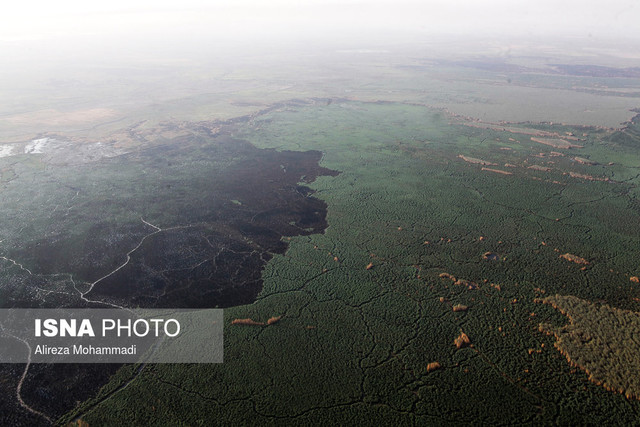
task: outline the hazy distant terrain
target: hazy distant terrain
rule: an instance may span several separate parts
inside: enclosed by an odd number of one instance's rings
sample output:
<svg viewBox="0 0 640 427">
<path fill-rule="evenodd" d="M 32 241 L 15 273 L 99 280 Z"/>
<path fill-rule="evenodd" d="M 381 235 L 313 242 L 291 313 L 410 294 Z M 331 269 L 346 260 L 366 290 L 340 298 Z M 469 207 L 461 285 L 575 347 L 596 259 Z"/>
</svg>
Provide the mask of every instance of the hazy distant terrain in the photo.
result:
<svg viewBox="0 0 640 427">
<path fill-rule="evenodd" d="M 276 46 L 262 50 L 243 46 L 226 50 L 219 45 L 205 45 L 201 52 L 194 48 L 175 52 L 144 50 L 126 58 L 108 52 L 105 57 L 81 52 L 82 62 L 74 61 L 74 55 L 48 56 L 43 52 L 39 62 L 10 56 L 0 75 L 5 102 L 0 106 L 0 135 L 4 141 L 23 140 L 41 132 L 71 131 L 97 139 L 143 120 L 158 121 L 173 119 L 192 121 L 231 118 L 258 111 L 274 103 L 296 98 L 333 97 L 364 101 L 401 101 L 448 109 L 453 112 L 488 121 L 547 121 L 613 127 L 631 118 L 630 109 L 637 107 L 639 76 L 631 71 L 620 72 L 609 78 L 601 69 L 630 69 L 639 59 L 627 58 L 614 49 L 595 55 L 583 46 L 575 52 L 570 44 L 560 50 L 532 43 L 507 47 L 500 40 L 471 44 L 465 40 L 436 38 L 419 43 L 391 42 L 378 46 L 363 41 L 361 46 L 330 44 Z M 596 77 L 583 70 L 594 70 Z"/>
</svg>

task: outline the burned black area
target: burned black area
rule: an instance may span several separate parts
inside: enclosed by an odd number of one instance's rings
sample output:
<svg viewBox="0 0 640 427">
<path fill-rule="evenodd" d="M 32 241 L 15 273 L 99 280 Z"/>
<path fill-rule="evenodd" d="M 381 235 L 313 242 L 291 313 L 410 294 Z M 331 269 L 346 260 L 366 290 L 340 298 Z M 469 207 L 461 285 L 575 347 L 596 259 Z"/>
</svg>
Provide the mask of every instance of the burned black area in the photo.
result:
<svg viewBox="0 0 640 427">
<path fill-rule="evenodd" d="M 185 308 L 226 307 L 248 303 L 254 300 L 262 286 L 261 270 L 272 255 L 264 248 L 275 249 L 269 245 L 277 236 L 269 230 L 259 229 L 262 234 L 253 234 L 254 240 L 248 244 L 242 240 L 247 235 L 236 231 L 233 238 L 213 230 L 209 227 L 199 226 L 159 233 L 146 240 L 126 267 L 99 283 L 86 297 L 93 299 L 114 301 L 119 304 L 144 307 L 181 307 Z M 265 246 L 260 246 L 255 241 L 262 241 Z"/>
<path fill-rule="evenodd" d="M 173 224 L 157 224 L 162 230 L 148 237 L 132 255 L 129 263 L 114 274 L 98 282 L 86 297 L 92 300 L 109 300 L 125 306 L 158 307 L 227 307 L 253 302 L 262 287 L 261 270 L 274 253 L 283 254 L 288 247 L 282 237 L 322 233 L 326 227 L 326 203 L 312 196 L 314 191 L 298 182 L 312 182 L 318 175 L 336 175 L 336 172 L 318 166 L 321 152 L 303 152 L 260 150 L 247 142 L 227 137 L 217 137 L 204 150 L 225 166 L 211 170 L 207 177 L 198 177 L 196 196 L 189 201 L 180 201 L 185 214 L 179 214 Z M 174 201 L 171 189 L 159 197 L 161 203 L 173 205 Z"/>
<path fill-rule="evenodd" d="M 111 377 L 121 368 L 122 364 L 31 364 L 21 389 L 21 398 L 34 409 L 46 415 L 52 422 L 76 406 L 78 402 L 84 401 L 94 396 L 101 386 L 107 383 Z M 0 391 L 4 397 L 0 400 L 0 425 L 5 426 L 29 426 L 50 425 L 51 423 L 40 415 L 31 412 L 21 406 L 16 399 L 16 390 L 25 368 L 25 364 L 0 364 Z"/>
<path fill-rule="evenodd" d="M 91 301 L 106 301 L 127 307 L 171 307 L 175 308 L 226 307 L 253 302 L 262 287 L 261 271 L 273 254 L 283 254 L 288 247 L 284 237 L 322 233 L 326 227 L 326 204 L 313 196 L 314 191 L 301 183 L 309 183 L 322 175 L 336 176 L 337 172 L 318 166 L 322 153 L 316 151 L 300 152 L 259 149 L 248 142 L 230 137 L 225 130 L 205 137 L 199 125 L 198 136 L 186 135 L 146 146 L 135 152 L 89 165 L 76 165 L 74 169 L 52 170 L 43 178 L 77 191 L 76 204 L 72 209 L 54 212 L 46 225 L 46 236 L 23 242 L 10 255 L 30 266 L 39 275 L 24 279 L 34 283 L 46 275 L 68 274 Z M 17 286 L 4 299 L 11 307 L 61 306 L 53 294 L 48 301 L 29 301 L 29 295 L 19 291 L 24 286 Z M 86 302 L 78 298 L 62 305 L 87 306 Z M 127 253 L 132 252 L 126 266 L 109 275 L 127 261 Z M 157 231 L 145 221 L 162 229 Z M 95 282 L 89 293 L 89 284 Z"/>
<path fill-rule="evenodd" d="M 41 416 L 32 413 L 21 407 L 18 402 L 16 396 L 16 390 L 21 376 L 25 368 L 25 364 L 2 364 L 0 367 L 0 392 L 4 398 L 0 398 L 0 425 L 5 426 L 37 426 L 50 424 Z"/>
<path fill-rule="evenodd" d="M 319 166 L 322 154 L 316 151 L 299 152 L 258 149 L 248 142 L 230 137 L 227 130 L 205 132 L 201 125 L 193 125 L 193 133 L 166 140 L 159 138 L 130 153 L 88 164 L 79 163 L 68 167 L 53 167 L 32 177 L 44 191 L 60 195 L 58 200 L 52 197 L 52 206 L 37 206 L 43 213 L 6 253 L 30 267 L 31 273 L 16 268 L 5 274 L 11 285 L 4 288 L 2 304 L 6 307 L 103 307 L 102 301 L 127 307 L 170 307 L 177 308 L 228 307 L 253 302 L 262 288 L 262 270 L 273 255 L 284 253 L 288 246 L 285 237 L 322 233 L 326 227 L 326 203 L 314 197 L 314 191 L 305 185 L 324 175 L 336 176 L 337 172 Z M 22 385 L 21 396 L 30 407 L 45 414 L 53 420 L 72 409 L 78 403 L 94 396 L 121 365 L 32 365 Z M 16 400 L 16 388 L 25 365 L 0 365 L 1 390 L 9 397 L 0 406 L 3 421 L 13 424 L 48 424 L 44 418 L 25 409 Z M 67 284 L 66 291 L 35 298 L 33 289 L 50 287 L 55 283 Z M 54 208 L 56 204 L 64 205 L 65 209 Z"/>
</svg>

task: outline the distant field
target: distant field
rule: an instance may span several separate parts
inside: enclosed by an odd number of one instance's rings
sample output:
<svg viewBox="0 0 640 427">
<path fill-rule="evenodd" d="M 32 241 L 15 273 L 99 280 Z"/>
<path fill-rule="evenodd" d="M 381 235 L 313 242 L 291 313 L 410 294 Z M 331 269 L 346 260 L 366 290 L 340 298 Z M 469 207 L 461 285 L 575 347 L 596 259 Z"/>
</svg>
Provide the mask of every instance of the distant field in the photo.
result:
<svg viewBox="0 0 640 427">
<path fill-rule="evenodd" d="M 633 77 L 576 76 L 551 73 L 550 59 L 537 59 L 534 67 L 520 67 L 515 56 L 508 67 L 497 67 L 488 56 L 479 56 L 472 67 L 465 61 L 440 61 L 447 53 L 414 50 L 399 46 L 374 51 L 321 50 L 285 56 L 276 53 L 255 58 L 222 58 L 218 61 L 195 58 L 159 66 L 156 61 L 140 59 L 139 63 L 107 66 L 99 62 L 75 69 L 66 65 L 53 65 L 15 75 L 0 72 L 0 88 L 4 95 L 0 107 L 0 142 L 22 141 L 45 132 L 73 132 L 96 138 L 140 121 L 227 119 L 256 112 L 268 105 L 294 98 L 330 97 L 364 101 L 380 100 L 417 103 L 448 109 L 455 113 L 488 121 L 549 122 L 610 127 L 618 127 L 634 115 L 629 110 L 639 107 L 640 79 Z M 556 56 L 552 63 L 557 64 L 562 58 Z"/>
</svg>

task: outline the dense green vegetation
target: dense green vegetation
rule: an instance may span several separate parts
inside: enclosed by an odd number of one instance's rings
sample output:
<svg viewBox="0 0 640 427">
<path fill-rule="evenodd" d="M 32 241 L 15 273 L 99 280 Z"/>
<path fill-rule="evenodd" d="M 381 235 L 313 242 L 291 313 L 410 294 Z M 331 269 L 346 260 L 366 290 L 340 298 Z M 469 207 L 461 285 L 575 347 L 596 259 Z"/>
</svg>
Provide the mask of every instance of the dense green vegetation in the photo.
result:
<svg viewBox="0 0 640 427">
<path fill-rule="evenodd" d="M 365 419 L 372 424 L 448 423 L 598 423 L 613 419 L 624 424 L 638 422 L 640 404 L 589 382 L 585 373 L 573 372 L 562 355 L 552 348 L 553 339 L 537 330 L 540 322 L 562 325 L 567 321 L 553 309 L 533 302 L 543 294 L 575 295 L 583 299 L 604 301 L 611 306 L 639 311 L 639 288 L 628 279 L 637 273 L 640 204 L 636 201 L 640 155 L 630 149 L 622 154 L 611 149 L 615 142 L 605 131 L 547 124 L 543 130 L 581 135 L 583 148 L 559 149 L 533 142 L 528 136 L 452 123 L 443 111 L 398 103 L 318 102 L 285 107 L 237 124 L 234 133 L 259 147 L 283 150 L 322 150 L 323 166 L 343 172 L 337 177 L 320 177 L 311 185 L 328 205 L 328 228 L 324 234 L 292 237 L 287 254 L 275 256 L 264 270 L 265 287 L 254 304 L 225 309 L 225 363 L 220 365 L 147 365 L 142 370 L 124 369 L 95 401 L 87 402 L 60 420 L 66 422 L 79 417 L 91 424 L 177 423 L 194 425 L 292 422 L 346 424 Z M 260 321 L 282 315 L 281 321 L 268 327 L 231 325 L 233 318 L 250 318 Z M 483 170 L 481 165 L 465 162 L 459 155 L 482 159 L 512 176 Z M 588 260 L 583 266 L 558 257 L 567 252 Z M 464 331 L 472 345 L 458 349 L 453 342 Z M 475 284 L 466 287 L 439 275 L 444 272 Z M 574 156 L 594 160 L 596 166 L 577 162 Z M 487 251 L 498 254 L 498 259 L 483 259 Z M 442 368 L 430 371 L 426 367 L 436 361 Z M 569 171 L 597 179 L 591 180 L 569 175 Z M 466 311 L 453 311 L 456 304 L 468 306 Z M 550 170 L 530 169 L 535 164 Z"/>
</svg>

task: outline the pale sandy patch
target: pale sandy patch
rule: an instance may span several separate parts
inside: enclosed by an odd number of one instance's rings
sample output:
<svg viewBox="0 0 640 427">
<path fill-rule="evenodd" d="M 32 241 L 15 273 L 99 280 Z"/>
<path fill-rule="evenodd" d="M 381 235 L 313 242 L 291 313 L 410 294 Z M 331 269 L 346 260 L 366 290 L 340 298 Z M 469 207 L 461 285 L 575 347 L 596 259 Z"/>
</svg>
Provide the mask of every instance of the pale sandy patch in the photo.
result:
<svg viewBox="0 0 640 427">
<path fill-rule="evenodd" d="M 38 110 L 33 112 L 18 114 L 6 117 L 3 120 L 15 125 L 25 125 L 38 124 L 50 126 L 70 125 L 82 123 L 87 123 L 103 121 L 115 117 L 117 113 L 115 110 L 104 108 L 96 108 L 92 109 L 79 110 L 68 112 L 64 112 L 53 109 Z"/>
</svg>

